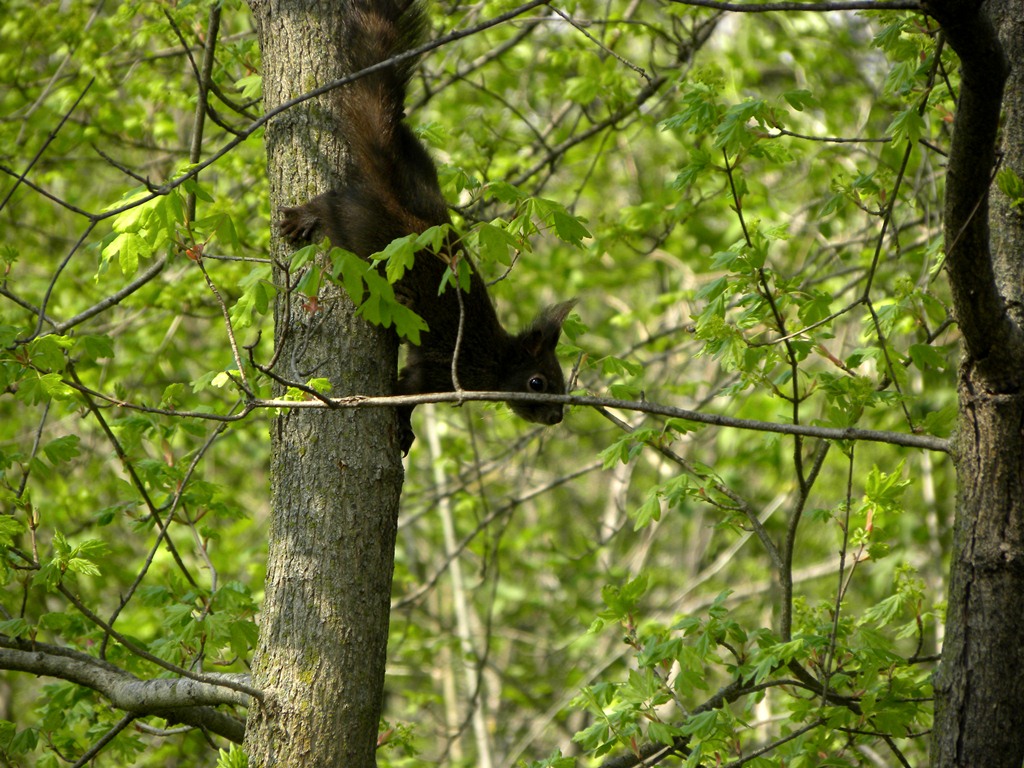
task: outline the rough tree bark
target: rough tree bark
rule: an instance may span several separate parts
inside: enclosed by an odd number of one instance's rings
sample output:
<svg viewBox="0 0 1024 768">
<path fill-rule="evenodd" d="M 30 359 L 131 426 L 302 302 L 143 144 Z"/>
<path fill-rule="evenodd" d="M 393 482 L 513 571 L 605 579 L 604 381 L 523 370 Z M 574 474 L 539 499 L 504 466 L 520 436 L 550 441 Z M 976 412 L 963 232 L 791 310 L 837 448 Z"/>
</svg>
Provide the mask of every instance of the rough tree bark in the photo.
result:
<svg viewBox="0 0 1024 768">
<path fill-rule="evenodd" d="M 265 600 L 253 670 L 253 684 L 264 692 L 265 704 L 252 703 L 244 742 L 251 766 L 364 768 L 374 765 L 383 683 L 398 504 L 403 476 L 393 409 L 305 410 L 282 413 L 272 425 L 272 507 Z M 280 292 L 275 313 L 276 373 L 294 381 L 326 376 L 334 384 L 333 394 L 391 392 L 395 380 L 397 346 L 392 334 L 355 318 L 352 305 L 342 293 L 328 286 L 321 290 L 316 306 Z M 326 0 L 250 0 L 263 57 L 264 105 L 267 110 L 347 73 L 339 46 L 346 5 Z M 339 182 L 344 148 L 327 96 L 304 103 L 271 120 L 266 131 L 272 211 L 303 201 Z M 274 255 L 286 259 L 288 249 L 275 239 Z M 289 278 L 279 268 L 275 275 L 280 287 Z"/>
<path fill-rule="evenodd" d="M 1001 108 L 1005 119 L 1001 136 L 1002 164 L 1024 178 L 1024 71 L 1024 0 L 994 0 L 985 6 L 975 0 L 933 0 L 926 7 L 942 24 L 943 32 L 962 60 L 962 81 L 949 160 L 945 212 L 946 256 L 956 316 L 964 338 L 959 387 L 960 407 L 956 459 L 959 486 L 945 638 L 941 664 L 935 680 L 936 708 L 932 755 L 934 766 L 976 766 L 1018 768 L 1024 763 L 1024 563 L 1024 319 L 1024 215 L 992 186 Z"/>
</svg>

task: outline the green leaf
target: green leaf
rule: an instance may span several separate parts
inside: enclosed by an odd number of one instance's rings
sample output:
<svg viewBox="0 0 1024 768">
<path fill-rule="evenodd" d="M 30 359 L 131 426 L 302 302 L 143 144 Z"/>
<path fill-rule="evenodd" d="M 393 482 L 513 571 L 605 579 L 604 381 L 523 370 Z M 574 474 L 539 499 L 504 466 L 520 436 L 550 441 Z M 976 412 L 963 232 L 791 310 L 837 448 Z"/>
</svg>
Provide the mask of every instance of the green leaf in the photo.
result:
<svg viewBox="0 0 1024 768">
<path fill-rule="evenodd" d="M 85 558 L 70 558 L 67 562 L 67 570 L 85 575 L 100 575 L 100 570 L 96 564 Z"/>
<path fill-rule="evenodd" d="M 21 617 L 10 619 L 0 621 L 0 634 L 6 635 L 10 637 L 28 637 L 32 630 L 31 625 Z"/>
<path fill-rule="evenodd" d="M 614 398 L 622 400 L 632 400 L 640 396 L 642 392 L 642 388 L 634 383 L 614 383 L 608 386 L 610 396 Z"/>
<path fill-rule="evenodd" d="M 649 577 L 645 574 L 641 574 L 636 578 L 621 585 L 607 585 L 601 590 L 602 599 L 608 607 L 620 617 L 625 617 L 636 609 L 637 603 L 647 590 L 649 581 Z"/>
<path fill-rule="evenodd" d="M 711 132 L 717 126 L 719 109 L 716 99 L 716 92 L 709 86 L 703 83 L 689 83 L 684 93 L 682 101 L 683 109 L 679 112 L 662 122 L 661 127 L 664 129 L 679 128 L 685 129 L 691 133 Z"/>
<path fill-rule="evenodd" d="M 59 560 L 55 558 L 43 563 L 32 579 L 32 586 L 43 586 L 49 591 L 55 591 L 57 586 L 60 582 L 62 574 Z"/>
<path fill-rule="evenodd" d="M 188 194 L 195 195 L 198 200 L 209 203 L 213 202 L 214 198 L 197 179 L 195 176 L 183 182 L 182 186 Z M 196 222 L 197 226 L 201 222 Z"/>
<path fill-rule="evenodd" d="M 318 264 L 313 263 L 307 266 L 301 273 L 298 280 L 295 285 L 295 292 L 301 296 L 310 297 L 314 297 L 318 295 L 320 290 L 323 274 Z M 255 303 L 254 295 L 250 300 Z"/>
<path fill-rule="evenodd" d="M 332 274 L 336 280 L 340 275 L 342 284 L 352 301 L 358 306 L 363 302 L 366 286 L 365 277 L 372 268 L 369 264 L 351 252 L 334 247 L 330 252 L 330 257 L 333 265 Z"/>
<path fill-rule="evenodd" d="M 739 104 L 734 105 L 727 110 L 721 122 L 715 132 L 717 136 L 715 146 L 724 150 L 731 155 L 737 154 L 754 141 L 754 134 L 749 124 L 753 122 L 764 127 L 767 113 L 767 104 L 761 99 L 751 99 Z"/>
<path fill-rule="evenodd" d="M 64 383 L 59 373 L 41 374 L 35 378 L 30 377 L 23 380 L 17 392 L 18 399 L 28 404 L 33 405 L 44 402 L 51 398 L 58 401 L 71 399 L 76 396 L 74 390 Z"/>
<path fill-rule="evenodd" d="M 916 143 L 924 133 L 925 127 L 923 119 L 918 113 L 917 108 L 909 108 L 898 113 L 889 125 L 886 132 L 897 145 L 904 142 Z"/>
<path fill-rule="evenodd" d="M 248 764 L 248 756 L 240 746 L 232 743 L 227 749 L 219 749 L 216 768 L 247 768 Z"/>
<path fill-rule="evenodd" d="M 257 316 L 265 316 L 270 308 L 270 302 L 276 292 L 270 280 L 270 267 L 262 265 L 253 269 L 240 283 L 243 292 L 230 311 L 230 316 L 237 330 L 252 325 Z M 293 256 L 293 266 L 295 261 Z"/>
<path fill-rule="evenodd" d="M 510 252 L 517 247 L 517 241 L 510 234 L 500 227 L 485 223 L 478 229 L 477 234 L 481 258 L 485 261 L 499 263 L 505 266 L 511 266 L 512 262 Z"/>
<path fill-rule="evenodd" d="M 919 62 L 912 59 L 896 63 L 888 74 L 882 91 L 887 95 L 906 95 L 912 90 L 917 81 L 919 70 Z"/>
<path fill-rule="evenodd" d="M 638 508 L 634 515 L 634 530 L 640 530 L 661 519 L 661 506 L 660 499 L 657 494 L 650 494 L 643 504 Z"/>
<path fill-rule="evenodd" d="M 637 362 L 610 355 L 601 359 L 600 363 L 602 372 L 606 376 L 631 376 L 635 377 L 642 376 L 643 372 L 643 365 Z"/>
<path fill-rule="evenodd" d="M 82 335 L 75 338 L 75 350 L 80 360 L 96 361 L 109 359 L 114 357 L 114 343 L 111 337 L 104 335 Z"/>
<path fill-rule="evenodd" d="M 122 232 L 108 245 L 103 249 L 102 253 L 105 259 L 111 260 L 116 256 L 121 270 L 126 277 L 131 277 L 137 272 L 140 259 L 152 256 L 152 250 L 147 240 L 135 232 Z"/>
<path fill-rule="evenodd" d="M 39 368 L 55 371 L 62 371 L 65 366 L 65 350 L 74 345 L 74 339 L 55 335 L 47 335 L 36 339 L 29 346 L 29 354 L 33 365 Z"/>
<path fill-rule="evenodd" d="M 229 628 L 229 642 L 232 652 L 240 658 L 247 658 L 255 647 L 258 641 L 259 629 L 255 622 L 251 620 L 240 620 L 231 622 Z"/>
<path fill-rule="evenodd" d="M 27 530 L 26 524 L 17 518 L 10 515 L 0 515 L 0 547 L 7 547 L 11 546 L 15 543 L 15 539 Z"/>
<path fill-rule="evenodd" d="M 306 385 L 311 388 L 322 394 L 329 394 L 333 389 L 333 384 L 328 378 L 314 378 L 307 381 Z"/>
<path fill-rule="evenodd" d="M 956 423 L 958 415 L 958 411 L 955 403 L 951 403 L 941 408 L 931 411 L 925 416 L 922 426 L 927 433 L 944 437 L 951 435 Z"/>
<path fill-rule="evenodd" d="M 255 73 L 236 80 L 235 85 L 245 98 L 250 101 L 259 101 L 262 97 L 263 76 Z"/>
<path fill-rule="evenodd" d="M 561 211 L 555 211 L 552 215 L 552 217 L 558 237 L 564 241 L 572 244 L 581 247 L 583 239 L 592 237 L 590 233 L 577 217 L 573 216 Z"/>
<path fill-rule="evenodd" d="M 701 739 L 707 738 L 713 734 L 717 723 L 718 713 L 714 708 L 710 710 L 687 718 L 679 730 L 682 734 Z"/>
<path fill-rule="evenodd" d="M 690 152 L 690 160 L 677 175 L 672 184 L 672 188 L 676 190 L 686 190 L 699 182 L 704 174 L 708 173 L 712 166 L 712 161 L 709 153 L 698 148 L 693 148 Z"/>
<path fill-rule="evenodd" d="M 812 93 L 806 89 L 796 89 L 784 93 L 783 96 L 787 103 L 796 110 L 801 112 L 808 107 L 817 106 L 818 102 Z"/>
<path fill-rule="evenodd" d="M 948 358 L 933 346 L 928 344 L 914 344 L 909 347 L 909 352 L 915 366 L 920 369 L 932 368 L 938 370 L 945 370 L 948 366 Z"/>
<path fill-rule="evenodd" d="M 392 308 L 392 318 L 396 331 L 400 338 L 407 339 L 411 344 L 419 346 L 421 342 L 421 334 L 429 329 L 427 323 L 411 309 L 400 303 L 396 303 Z"/>
<path fill-rule="evenodd" d="M 1011 207 L 1020 208 L 1024 207 L 1024 180 L 1021 179 L 1012 168 L 1003 166 L 996 175 L 996 183 L 998 187 L 1010 200 Z"/>
<path fill-rule="evenodd" d="M 823 292 L 813 291 L 808 299 L 801 302 L 798 311 L 798 315 L 801 321 L 806 325 L 811 325 L 829 316 L 831 312 L 832 295 Z"/>
<path fill-rule="evenodd" d="M 231 369 L 233 370 L 221 371 L 214 374 L 210 382 L 213 387 L 220 388 L 230 386 L 234 384 L 233 377 L 238 375 L 238 371 L 235 369 Z"/>
<path fill-rule="evenodd" d="M 625 464 L 632 460 L 642 448 L 630 435 L 625 435 L 614 441 L 602 450 L 599 455 L 602 460 L 604 469 L 609 469 L 619 463 Z"/>
<path fill-rule="evenodd" d="M 587 104 L 597 98 L 600 92 L 600 83 L 596 78 L 590 77 L 578 77 L 574 78 L 570 78 L 566 84 L 565 97 L 570 100 L 580 104 Z"/>
<path fill-rule="evenodd" d="M 401 279 L 407 270 L 411 269 L 417 256 L 415 243 L 416 235 L 412 235 L 394 240 L 378 255 L 382 260 L 386 260 L 386 276 L 389 283 L 394 283 Z M 420 257 L 430 258 L 429 253 Z"/>
<path fill-rule="evenodd" d="M 8 748 L 12 754 L 19 755 L 27 754 L 35 750 L 38 744 L 39 736 L 37 729 L 33 728 L 26 728 L 17 732 L 12 739 Z"/>
<path fill-rule="evenodd" d="M 76 435 L 66 435 L 50 441 L 43 446 L 43 451 L 47 459 L 55 466 L 63 462 L 65 462 L 79 455 L 80 451 L 80 438 Z"/>
<path fill-rule="evenodd" d="M 516 187 L 508 182 L 500 181 L 490 181 L 485 188 L 486 192 L 500 201 L 507 204 L 514 204 L 526 199 L 526 195 Z"/>
<path fill-rule="evenodd" d="M 730 281 L 729 277 L 724 275 L 707 283 L 706 283 L 699 289 L 695 295 L 695 299 L 702 301 L 711 301 L 724 293 L 730 287 Z"/>
</svg>

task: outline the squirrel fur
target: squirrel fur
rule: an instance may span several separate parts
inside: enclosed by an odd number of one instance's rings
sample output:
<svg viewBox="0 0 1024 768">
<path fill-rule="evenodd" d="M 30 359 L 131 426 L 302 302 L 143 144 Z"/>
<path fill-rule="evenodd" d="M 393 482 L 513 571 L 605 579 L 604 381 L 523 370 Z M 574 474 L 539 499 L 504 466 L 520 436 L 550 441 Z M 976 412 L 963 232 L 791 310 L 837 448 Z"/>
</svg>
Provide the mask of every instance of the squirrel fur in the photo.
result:
<svg viewBox="0 0 1024 768">
<path fill-rule="evenodd" d="M 435 166 L 429 154 L 405 122 L 404 101 L 416 61 L 410 58 L 362 77 L 336 91 L 336 107 L 349 151 L 343 188 L 331 190 L 297 207 L 282 210 L 281 233 L 293 243 L 308 241 L 318 232 L 326 234 L 332 244 L 366 258 L 383 250 L 394 239 L 450 222 L 447 203 L 441 192 Z M 566 382 L 554 351 L 565 319 L 575 302 L 570 300 L 547 308 L 525 329 L 514 335 L 501 326 L 484 282 L 468 257 L 454 242 L 441 253 L 417 252 L 414 264 L 395 285 L 396 296 L 427 322 L 418 347 L 410 345 L 406 363 L 398 378 L 397 395 L 454 391 L 452 372 L 460 319 L 460 301 L 453 286 L 438 294 L 447 268 L 455 257 L 469 263 L 470 289 L 462 294 L 463 330 L 457 353 L 457 379 L 462 390 L 563 394 Z M 358 72 L 412 49 L 421 37 L 426 23 L 418 0 L 354 0 L 350 5 L 344 45 L 351 71 Z M 552 426 L 562 421 L 561 403 L 511 402 L 512 411 L 528 421 Z M 410 419 L 413 406 L 399 407 L 400 445 L 406 453 L 414 439 Z"/>
</svg>

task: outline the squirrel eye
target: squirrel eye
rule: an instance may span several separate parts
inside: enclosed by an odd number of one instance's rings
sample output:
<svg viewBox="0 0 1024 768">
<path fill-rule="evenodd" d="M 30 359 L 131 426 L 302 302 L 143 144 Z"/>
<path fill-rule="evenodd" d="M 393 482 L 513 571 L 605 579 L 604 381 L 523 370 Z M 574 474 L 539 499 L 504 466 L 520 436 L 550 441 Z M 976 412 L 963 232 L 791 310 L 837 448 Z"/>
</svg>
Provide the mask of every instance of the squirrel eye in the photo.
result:
<svg viewBox="0 0 1024 768">
<path fill-rule="evenodd" d="M 546 389 L 547 383 L 546 378 L 542 375 L 538 374 L 531 377 L 528 382 L 528 386 L 531 391 L 537 393 L 543 393 Z"/>
</svg>

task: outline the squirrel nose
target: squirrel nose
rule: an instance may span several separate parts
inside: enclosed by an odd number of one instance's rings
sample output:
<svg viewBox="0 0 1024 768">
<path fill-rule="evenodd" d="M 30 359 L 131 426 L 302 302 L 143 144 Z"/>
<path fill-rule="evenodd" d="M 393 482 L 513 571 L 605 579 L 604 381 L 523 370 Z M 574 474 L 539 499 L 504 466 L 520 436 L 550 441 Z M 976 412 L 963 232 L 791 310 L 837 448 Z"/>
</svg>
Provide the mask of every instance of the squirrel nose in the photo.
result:
<svg viewBox="0 0 1024 768">
<path fill-rule="evenodd" d="M 549 411 L 546 415 L 545 423 L 548 425 L 555 425 L 561 423 L 563 419 L 562 407 L 558 407 L 558 409 Z"/>
</svg>

